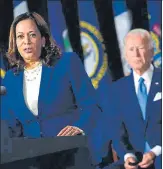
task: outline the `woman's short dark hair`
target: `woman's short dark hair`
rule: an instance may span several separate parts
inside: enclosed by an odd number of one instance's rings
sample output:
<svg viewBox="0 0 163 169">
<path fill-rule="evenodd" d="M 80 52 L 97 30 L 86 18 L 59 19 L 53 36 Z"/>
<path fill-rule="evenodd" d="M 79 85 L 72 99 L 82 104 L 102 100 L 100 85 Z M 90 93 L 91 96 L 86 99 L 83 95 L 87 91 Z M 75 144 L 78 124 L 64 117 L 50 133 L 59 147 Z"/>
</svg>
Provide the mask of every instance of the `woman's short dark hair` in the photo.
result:
<svg viewBox="0 0 163 169">
<path fill-rule="evenodd" d="M 22 57 L 20 55 L 17 48 L 16 43 L 16 26 L 19 22 L 23 20 L 30 19 L 34 21 L 37 27 L 40 32 L 42 37 L 45 37 L 45 47 L 42 48 L 41 56 L 40 57 L 43 63 L 44 64 L 48 66 L 54 66 L 56 62 L 60 57 L 61 55 L 61 51 L 59 47 L 57 45 L 50 32 L 48 25 L 42 17 L 38 14 L 34 12 L 28 12 L 20 15 L 15 18 L 10 28 L 9 45 L 8 51 L 6 56 L 9 62 L 11 68 L 13 68 L 18 71 L 24 67 L 24 61 Z"/>
</svg>

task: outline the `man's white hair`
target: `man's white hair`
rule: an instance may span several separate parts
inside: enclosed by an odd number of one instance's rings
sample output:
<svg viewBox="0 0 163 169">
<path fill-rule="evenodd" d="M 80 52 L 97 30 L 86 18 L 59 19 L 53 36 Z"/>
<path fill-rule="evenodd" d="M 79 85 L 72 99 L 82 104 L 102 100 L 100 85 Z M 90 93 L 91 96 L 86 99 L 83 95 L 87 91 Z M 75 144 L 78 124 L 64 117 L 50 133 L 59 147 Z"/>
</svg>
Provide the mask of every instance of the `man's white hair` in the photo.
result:
<svg viewBox="0 0 163 169">
<path fill-rule="evenodd" d="M 142 38 L 147 38 L 148 43 L 149 47 L 149 49 L 154 49 L 153 41 L 151 36 L 149 32 L 148 31 L 144 29 L 138 28 L 139 29 L 134 29 L 128 32 L 129 33 L 125 36 L 124 40 L 124 44 L 125 44 L 128 36 L 130 35 L 137 34 L 142 36 Z"/>
</svg>

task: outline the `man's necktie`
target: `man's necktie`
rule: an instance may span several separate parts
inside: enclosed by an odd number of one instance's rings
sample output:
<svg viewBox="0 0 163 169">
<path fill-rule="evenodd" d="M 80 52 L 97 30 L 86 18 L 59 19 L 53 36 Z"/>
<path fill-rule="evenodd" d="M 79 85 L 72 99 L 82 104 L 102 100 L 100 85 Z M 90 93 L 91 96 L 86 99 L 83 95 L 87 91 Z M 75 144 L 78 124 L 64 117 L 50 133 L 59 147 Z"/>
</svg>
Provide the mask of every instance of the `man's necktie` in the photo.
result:
<svg viewBox="0 0 163 169">
<path fill-rule="evenodd" d="M 137 95 L 140 107 L 142 111 L 143 118 L 145 121 L 146 115 L 146 110 L 147 96 L 147 91 L 146 87 L 144 83 L 144 79 L 141 77 L 140 76 L 139 82 L 138 91 Z"/>
<path fill-rule="evenodd" d="M 147 97 L 147 91 L 146 87 L 144 83 L 144 79 L 141 77 L 140 76 L 139 83 L 138 91 L 137 95 L 140 107 L 142 112 L 143 117 L 144 121 L 146 117 L 146 111 Z M 143 151 L 148 152 L 150 149 L 150 147 L 147 141 L 145 143 L 145 150 Z"/>
</svg>

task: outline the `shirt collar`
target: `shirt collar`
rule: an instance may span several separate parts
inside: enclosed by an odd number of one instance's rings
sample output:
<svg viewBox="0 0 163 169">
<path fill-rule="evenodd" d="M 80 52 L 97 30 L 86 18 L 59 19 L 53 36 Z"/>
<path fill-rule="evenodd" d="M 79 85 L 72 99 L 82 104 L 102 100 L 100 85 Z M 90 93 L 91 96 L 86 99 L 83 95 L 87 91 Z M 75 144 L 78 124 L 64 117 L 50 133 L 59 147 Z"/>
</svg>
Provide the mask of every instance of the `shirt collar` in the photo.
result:
<svg viewBox="0 0 163 169">
<path fill-rule="evenodd" d="M 149 82 L 150 83 L 152 79 L 153 73 L 154 68 L 152 64 L 150 66 L 141 76 L 137 74 L 133 69 L 133 71 L 134 81 L 137 82 L 139 81 L 140 77 L 141 77 L 145 80 L 144 81 L 148 83 Z"/>
</svg>

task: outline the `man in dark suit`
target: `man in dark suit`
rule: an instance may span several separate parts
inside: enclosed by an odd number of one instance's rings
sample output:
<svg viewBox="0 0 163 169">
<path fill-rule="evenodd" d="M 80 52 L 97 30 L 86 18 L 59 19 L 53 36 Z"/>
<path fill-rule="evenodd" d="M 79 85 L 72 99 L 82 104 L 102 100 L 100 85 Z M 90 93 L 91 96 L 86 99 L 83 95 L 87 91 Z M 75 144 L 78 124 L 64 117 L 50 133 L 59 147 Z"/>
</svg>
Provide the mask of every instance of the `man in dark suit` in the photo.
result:
<svg viewBox="0 0 163 169">
<path fill-rule="evenodd" d="M 127 77 L 123 78 L 119 80 L 113 84 L 114 92 L 114 98 L 116 101 L 116 113 L 118 110 L 116 125 L 117 128 L 119 123 L 120 125 L 119 136 L 120 139 L 115 139 L 112 144 L 120 157 L 121 161 L 124 157 L 124 167 L 127 169 L 146 168 L 150 168 L 161 169 L 161 128 L 162 124 L 161 117 L 161 71 L 154 68 L 151 61 L 154 53 L 152 39 L 148 31 L 141 29 L 134 29 L 128 33 L 125 39 L 125 56 L 128 63 L 133 70 L 131 74 Z"/>
</svg>

